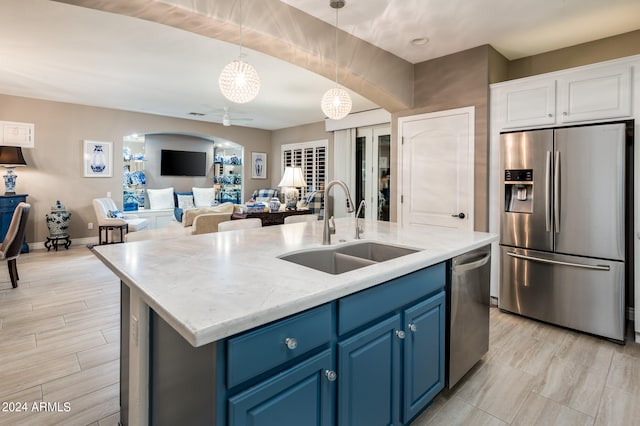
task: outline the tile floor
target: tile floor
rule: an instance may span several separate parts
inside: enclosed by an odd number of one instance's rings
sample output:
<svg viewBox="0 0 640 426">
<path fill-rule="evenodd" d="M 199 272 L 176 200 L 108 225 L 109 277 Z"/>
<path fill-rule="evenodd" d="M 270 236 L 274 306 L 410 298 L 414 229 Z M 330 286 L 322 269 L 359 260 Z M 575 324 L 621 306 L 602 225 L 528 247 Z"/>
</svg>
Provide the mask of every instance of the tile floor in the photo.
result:
<svg viewBox="0 0 640 426">
<path fill-rule="evenodd" d="M 74 425 L 113 426 L 118 424 L 119 283 L 116 277 L 85 247 L 73 246 L 58 252 L 34 251 L 19 258 L 20 287 L 12 290 L 5 265 L 0 264 L 0 404 L 0 425 Z M 629 340 L 625 346 L 507 314 L 491 309 L 490 351 L 454 389 L 443 391 L 426 411 L 414 421 L 413 425 L 640 425 L 640 345 Z M 8 406 L 12 402 L 23 402 L 26 406 Z"/>
</svg>

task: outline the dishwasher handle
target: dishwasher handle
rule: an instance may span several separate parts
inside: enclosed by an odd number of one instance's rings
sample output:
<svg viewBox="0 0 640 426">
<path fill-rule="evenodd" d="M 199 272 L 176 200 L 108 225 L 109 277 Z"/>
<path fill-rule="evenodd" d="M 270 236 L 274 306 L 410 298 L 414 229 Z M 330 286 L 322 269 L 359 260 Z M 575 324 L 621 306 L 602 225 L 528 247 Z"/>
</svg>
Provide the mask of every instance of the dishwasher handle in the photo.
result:
<svg viewBox="0 0 640 426">
<path fill-rule="evenodd" d="M 453 266 L 453 273 L 460 273 L 479 268 L 487 264 L 490 259 L 491 255 L 492 254 L 488 253 L 478 260 L 467 263 L 457 265 Z"/>
</svg>

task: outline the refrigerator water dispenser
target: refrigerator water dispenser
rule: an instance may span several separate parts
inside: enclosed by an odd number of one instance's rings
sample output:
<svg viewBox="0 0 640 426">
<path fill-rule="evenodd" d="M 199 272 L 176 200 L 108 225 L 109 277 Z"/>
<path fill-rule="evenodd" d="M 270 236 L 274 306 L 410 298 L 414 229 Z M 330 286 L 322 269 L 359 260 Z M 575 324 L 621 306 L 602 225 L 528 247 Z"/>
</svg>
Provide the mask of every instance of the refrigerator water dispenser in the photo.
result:
<svg viewBox="0 0 640 426">
<path fill-rule="evenodd" d="M 533 172 L 530 168 L 523 170 L 505 170 L 505 211 L 517 213 L 533 213 Z"/>
</svg>

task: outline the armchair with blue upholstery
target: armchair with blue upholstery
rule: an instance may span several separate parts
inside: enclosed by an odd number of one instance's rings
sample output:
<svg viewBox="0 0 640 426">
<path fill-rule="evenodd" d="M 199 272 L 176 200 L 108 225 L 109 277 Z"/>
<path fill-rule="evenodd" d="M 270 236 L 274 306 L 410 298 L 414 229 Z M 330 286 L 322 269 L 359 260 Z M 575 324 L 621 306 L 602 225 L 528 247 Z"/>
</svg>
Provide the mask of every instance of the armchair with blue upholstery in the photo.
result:
<svg viewBox="0 0 640 426">
<path fill-rule="evenodd" d="M 303 208 L 308 208 L 312 214 L 317 215 L 319 219 L 323 219 L 323 211 L 324 191 L 314 191 L 307 193 L 303 199 L 298 205 Z"/>
<path fill-rule="evenodd" d="M 272 197 L 279 197 L 280 194 L 278 189 L 268 188 L 264 189 L 255 190 L 252 195 L 251 198 L 258 202 L 263 202 L 268 204 Z"/>
</svg>

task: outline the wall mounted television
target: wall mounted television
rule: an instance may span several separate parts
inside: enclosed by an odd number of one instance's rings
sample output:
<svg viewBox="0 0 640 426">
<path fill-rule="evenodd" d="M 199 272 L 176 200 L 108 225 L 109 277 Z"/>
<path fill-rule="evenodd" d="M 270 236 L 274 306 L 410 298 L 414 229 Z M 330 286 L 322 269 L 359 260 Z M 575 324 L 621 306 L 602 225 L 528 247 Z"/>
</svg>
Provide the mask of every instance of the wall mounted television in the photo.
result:
<svg viewBox="0 0 640 426">
<path fill-rule="evenodd" d="M 161 152 L 161 176 L 206 176 L 206 152 L 167 150 L 163 149 Z"/>
</svg>

